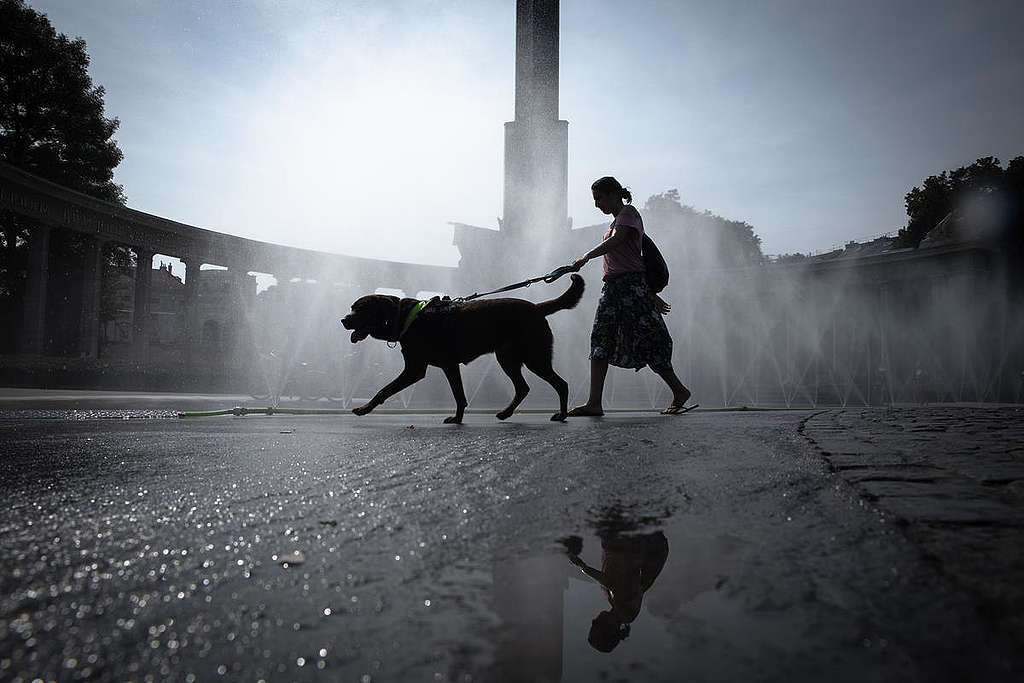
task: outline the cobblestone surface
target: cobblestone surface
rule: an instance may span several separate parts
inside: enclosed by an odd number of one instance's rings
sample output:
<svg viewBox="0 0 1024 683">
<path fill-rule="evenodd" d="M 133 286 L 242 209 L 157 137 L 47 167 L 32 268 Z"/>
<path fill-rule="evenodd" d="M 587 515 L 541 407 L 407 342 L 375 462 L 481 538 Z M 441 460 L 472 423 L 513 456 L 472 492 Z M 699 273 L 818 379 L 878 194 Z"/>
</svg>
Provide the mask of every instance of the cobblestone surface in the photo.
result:
<svg viewBox="0 0 1024 683">
<path fill-rule="evenodd" d="M 1024 407 L 918 407 L 889 409 L 873 408 L 822 411 L 807 418 L 801 430 L 821 451 L 831 467 L 885 515 L 905 527 L 906 533 L 948 576 L 979 598 L 979 611 L 1017 642 L 1024 642 L 1024 442 Z"/>
</svg>

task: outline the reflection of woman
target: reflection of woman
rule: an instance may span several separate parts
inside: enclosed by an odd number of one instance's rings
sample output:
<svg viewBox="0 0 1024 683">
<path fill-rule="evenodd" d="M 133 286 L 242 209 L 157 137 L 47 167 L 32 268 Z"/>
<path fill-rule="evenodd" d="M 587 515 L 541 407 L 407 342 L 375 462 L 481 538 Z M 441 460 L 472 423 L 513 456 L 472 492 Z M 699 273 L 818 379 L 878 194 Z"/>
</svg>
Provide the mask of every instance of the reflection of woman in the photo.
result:
<svg viewBox="0 0 1024 683">
<path fill-rule="evenodd" d="M 602 553 L 600 571 L 588 565 L 578 556 L 582 548 L 582 543 L 567 544 L 570 561 L 603 587 L 611 608 L 600 612 L 593 620 L 587 641 L 596 649 L 608 653 L 630 634 L 630 625 L 639 614 L 644 593 L 649 589 L 663 568 L 668 554 L 668 542 L 661 531 L 652 534 L 638 535 L 603 535 L 601 539 Z"/>
</svg>

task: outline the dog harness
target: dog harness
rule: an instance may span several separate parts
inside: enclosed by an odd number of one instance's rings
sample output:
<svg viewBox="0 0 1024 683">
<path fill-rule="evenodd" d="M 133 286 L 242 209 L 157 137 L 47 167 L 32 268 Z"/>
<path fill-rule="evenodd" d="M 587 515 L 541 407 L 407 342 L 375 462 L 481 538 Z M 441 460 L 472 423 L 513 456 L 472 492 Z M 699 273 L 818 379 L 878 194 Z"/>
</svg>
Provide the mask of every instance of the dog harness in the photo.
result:
<svg viewBox="0 0 1024 683">
<path fill-rule="evenodd" d="M 430 302 L 429 300 L 420 300 L 410 311 L 398 336 L 398 340 L 404 335 L 416 317 Z"/>
<path fill-rule="evenodd" d="M 400 331 L 394 338 L 388 340 L 389 346 L 397 343 L 401 339 L 417 316 L 432 300 L 420 300 L 410 311 L 405 320 Z M 401 315 L 401 304 L 400 301 L 396 311 L 396 317 L 392 329 L 397 328 Z"/>
</svg>

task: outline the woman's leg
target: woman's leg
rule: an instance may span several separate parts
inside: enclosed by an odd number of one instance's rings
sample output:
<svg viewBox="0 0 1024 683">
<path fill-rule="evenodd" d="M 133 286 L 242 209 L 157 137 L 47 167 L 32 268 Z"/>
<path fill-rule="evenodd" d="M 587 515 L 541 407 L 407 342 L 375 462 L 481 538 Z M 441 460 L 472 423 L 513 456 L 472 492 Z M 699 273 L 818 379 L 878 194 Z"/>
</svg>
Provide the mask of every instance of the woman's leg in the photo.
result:
<svg viewBox="0 0 1024 683">
<path fill-rule="evenodd" d="M 663 414 L 669 414 L 677 412 L 682 408 L 690 397 L 691 393 L 681 382 L 674 372 L 673 368 L 670 365 L 662 369 L 656 369 L 652 368 L 668 385 L 673 394 L 673 398 L 669 407 L 662 411 Z"/>
<path fill-rule="evenodd" d="M 566 416 L 598 416 L 603 415 L 602 399 L 605 380 L 609 364 L 606 360 L 591 359 L 591 371 L 590 394 L 586 403 L 576 407 L 568 412 Z"/>
</svg>

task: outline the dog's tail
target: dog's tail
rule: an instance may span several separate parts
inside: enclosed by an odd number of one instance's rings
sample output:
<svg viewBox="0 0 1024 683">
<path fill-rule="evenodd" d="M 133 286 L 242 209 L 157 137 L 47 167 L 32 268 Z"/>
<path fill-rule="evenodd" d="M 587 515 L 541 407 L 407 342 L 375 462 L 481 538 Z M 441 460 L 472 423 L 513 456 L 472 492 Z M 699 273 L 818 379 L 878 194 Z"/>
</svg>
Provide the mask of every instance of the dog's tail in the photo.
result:
<svg viewBox="0 0 1024 683">
<path fill-rule="evenodd" d="M 536 304 L 537 307 L 545 317 L 559 310 L 571 309 L 577 305 L 581 299 L 585 286 L 583 278 L 574 272 L 571 276 L 571 283 L 569 287 L 563 294 L 556 298 Z"/>
</svg>

